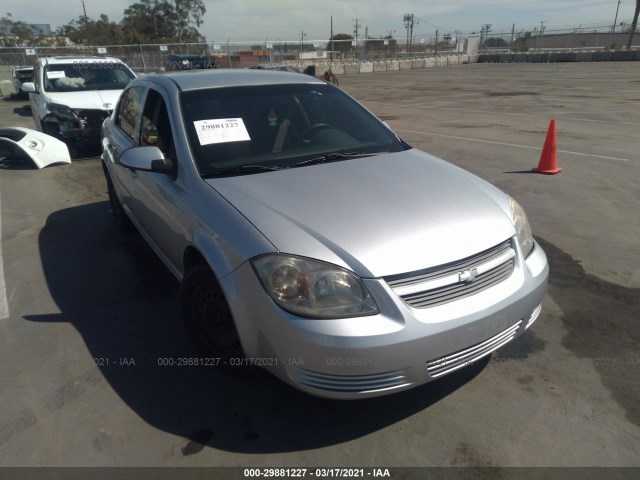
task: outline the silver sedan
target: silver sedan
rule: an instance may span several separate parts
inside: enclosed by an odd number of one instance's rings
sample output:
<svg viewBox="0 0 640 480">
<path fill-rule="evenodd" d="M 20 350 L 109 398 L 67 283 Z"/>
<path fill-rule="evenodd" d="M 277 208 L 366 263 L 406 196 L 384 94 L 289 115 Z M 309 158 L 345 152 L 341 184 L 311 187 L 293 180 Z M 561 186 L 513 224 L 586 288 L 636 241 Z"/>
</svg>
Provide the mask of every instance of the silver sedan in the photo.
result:
<svg viewBox="0 0 640 480">
<path fill-rule="evenodd" d="M 544 252 L 533 239 L 525 213 L 514 199 L 474 175 L 406 144 L 391 129 L 343 91 L 315 78 L 284 72 L 239 70 L 150 75 L 130 82 L 103 128 L 103 163 L 112 210 L 118 227 L 124 231 L 138 230 L 181 283 L 181 302 L 187 329 L 208 360 L 228 370 L 262 367 L 297 388 L 317 396 L 348 399 L 385 395 L 420 385 L 475 362 L 523 333 L 538 318 L 547 283 L 548 265 Z"/>
</svg>

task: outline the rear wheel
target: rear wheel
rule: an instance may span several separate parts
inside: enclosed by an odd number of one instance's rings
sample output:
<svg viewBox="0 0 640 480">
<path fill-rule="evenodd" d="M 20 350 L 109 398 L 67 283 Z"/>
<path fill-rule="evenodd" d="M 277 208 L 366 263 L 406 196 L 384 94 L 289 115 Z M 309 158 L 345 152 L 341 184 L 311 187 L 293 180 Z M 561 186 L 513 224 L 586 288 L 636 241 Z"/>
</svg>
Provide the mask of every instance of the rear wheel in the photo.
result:
<svg viewBox="0 0 640 480">
<path fill-rule="evenodd" d="M 183 315 L 187 330 L 197 347 L 206 355 L 219 359 L 219 365 L 224 371 L 242 374 L 253 373 L 259 369 L 246 366 L 245 357 L 229 307 L 223 293 L 215 276 L 207 264 L 199 264 L 189 270 L 182 281 L 181 290 L 181 300 Z"/>
</svg>

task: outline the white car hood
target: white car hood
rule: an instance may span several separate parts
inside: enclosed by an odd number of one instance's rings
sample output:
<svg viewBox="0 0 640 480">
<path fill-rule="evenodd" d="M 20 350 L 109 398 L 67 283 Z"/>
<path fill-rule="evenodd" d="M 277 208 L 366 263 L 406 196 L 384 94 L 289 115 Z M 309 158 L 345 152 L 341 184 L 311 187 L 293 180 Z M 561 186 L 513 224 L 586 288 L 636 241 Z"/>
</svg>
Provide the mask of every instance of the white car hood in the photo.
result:
<svg viewBox="0 0 640 480">
<path fill-rule="evenodd" d="M 51 103 L 59 104 L 67 106 L 72 109 L 88 109 L 113 110 L 122 91 L 120 88 L 116 90 L 99 90 L 68 92 L 47 92 Z"/>
<path fill-rule="evenodd" d="M 206 181 L 228 200 L 281 252 L 315 258 L 346 267 L 363 277 L 377 277 L 410 272 L 459 260 L 494 246 L 514 235 L 515 229 L 505 210 L 507 196 L 496 188 L 469 173 L 435 157 L 416 150 L 251 175 L 212 179 Z"/>
<path fill-rule="evenodd" d="M 65 143 L 49 135 L 34 130 L 18 127 L 0 128 L 0 146 L 6 145 L 14 150 L 18 150 L 30 157 L 39 169 L 43 168 L 50 165 L 60 163 L 71 163 L 70 157 L 67 146 Z"/>
</svg>

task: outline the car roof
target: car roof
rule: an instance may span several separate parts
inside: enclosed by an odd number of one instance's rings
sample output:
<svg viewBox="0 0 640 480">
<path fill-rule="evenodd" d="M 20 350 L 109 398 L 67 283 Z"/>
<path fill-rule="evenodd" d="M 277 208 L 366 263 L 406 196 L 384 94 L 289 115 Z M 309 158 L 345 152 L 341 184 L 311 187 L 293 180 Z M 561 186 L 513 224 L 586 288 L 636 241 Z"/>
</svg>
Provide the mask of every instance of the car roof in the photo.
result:
<svg viewBox="0 0 640 480">
<path fill-rule="evenodd" d="M 196 54 L 171 54 L 167 56 L 169 57 L 186 58 L 203 58 L 201 57 L 207 58 L 206 55 Z"/>
<path fill-rule="evenodd" d="M 218 88 L 242 86 L 258 86 L 296 84 L 316 84 L 323 85 L 327 83 L 309 75 L 297 73 L 273 70 L 260 70 L 239 69 L 235 70 L 203 70 L 169 73 L 150 74 L 133 81 L 137 82 L 150 81 L 164 86 L 169 89 L 177 88 L 181 91 L 188 91 L 212 88 Z"/>
<path fill-rule="evenodd" d="M 114 57 L 98 56 L 45 56 L 37 59 L 38 62 L 44 64 L 71 64 L 79 62 L 112 62 L 123 63 L 119 59 Z"/>
<path fill-rule="evenodd" d="M 264 63 L 262 64 L 258 64 L 248 68 L 255 69 L 275 69 L 285 67 L 287 66 L 285 64 L 271 63 Z"/>
</svg>

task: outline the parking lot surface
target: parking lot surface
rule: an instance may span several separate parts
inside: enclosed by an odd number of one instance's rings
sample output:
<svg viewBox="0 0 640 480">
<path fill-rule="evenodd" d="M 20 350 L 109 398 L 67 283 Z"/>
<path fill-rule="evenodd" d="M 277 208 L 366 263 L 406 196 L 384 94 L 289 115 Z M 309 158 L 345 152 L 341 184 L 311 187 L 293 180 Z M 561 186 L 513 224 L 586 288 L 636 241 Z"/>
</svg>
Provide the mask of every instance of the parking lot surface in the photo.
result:
<svg viewBox="0 0 640 480">
<path fill-rule="evenodd" d="M 339 85 L 389 124 L 408 143 L 479 175 L 514 196 L 527 211 L 534 234 L 547 253 L 551 270 L 549 287 L 541 316 L 527 333 L 481 362 L 442 379 L 404 393 L 366 401 L 338 402 L 309 397 L 266 375 L 255 378 L 233 378 L 209 367 L 177 366 L 175 360 L 197 356 L 180 321 L 177 282 L 139 236 L 120 236 L 111 218 L 99 157 L 38 170 L 12 158 L 0 159 L 0 466 L 495 466 L 640 466 L 640 188 L 640 64 L 624 63 L 509 65 L 464 65 L 439 69 L 341 76 Z M 550 119 L 557 121 L 559 175 L 549 176 L 528 172 L 537 165 Z M 26 101 L 0 97 L 0 126 L 34 126 Z"/>
</svg>

